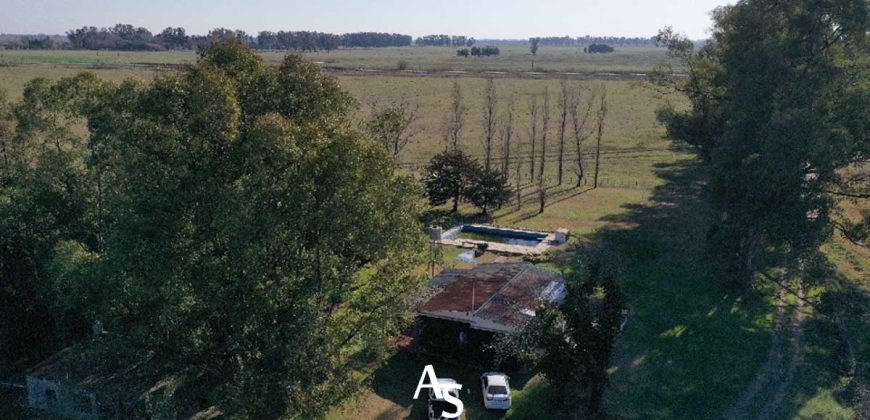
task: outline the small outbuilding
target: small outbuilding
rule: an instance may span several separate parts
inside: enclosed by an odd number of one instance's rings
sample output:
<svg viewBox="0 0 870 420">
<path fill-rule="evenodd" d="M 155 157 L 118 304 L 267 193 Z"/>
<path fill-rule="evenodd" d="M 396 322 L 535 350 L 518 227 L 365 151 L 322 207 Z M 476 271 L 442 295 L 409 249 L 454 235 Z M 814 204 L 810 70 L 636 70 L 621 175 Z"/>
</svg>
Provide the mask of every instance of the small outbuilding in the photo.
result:
<svg viewBox="0 0 870 420">
<path fill-rule="evenodd" d="M 66 418 L 80 419 L 129 418 L 133 413 L 138 397 L 148 394 L 155 382 L 151 370 L 149 355 L 116 336 L 105 335 L 92 337 L 59 352 L 32 368 L 26 374 L 27 404 L 30 408 Z"/>
</svg>

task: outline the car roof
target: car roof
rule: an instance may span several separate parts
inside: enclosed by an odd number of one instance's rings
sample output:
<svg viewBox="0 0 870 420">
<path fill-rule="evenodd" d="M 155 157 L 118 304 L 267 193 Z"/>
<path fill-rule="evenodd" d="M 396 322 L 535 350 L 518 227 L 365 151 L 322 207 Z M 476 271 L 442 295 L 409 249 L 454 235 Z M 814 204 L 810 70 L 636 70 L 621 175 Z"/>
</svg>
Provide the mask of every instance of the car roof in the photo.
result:
<svg viewBox="0 0 870 420">
<path fill-rule="evenodd" d="M 456 380 L 449 378 L 438 378 L 438 383 L 441 385 L 453 384 L 457 384 Z M 443 392 L 448 393 L 455 397 L 459 396 L 458 390 L 454 388 L 454 389 L 443 390 Z M 432 398 L 433 401 L 440 401 L 442 402 L 446 400 L 442 398 L 441 399 L 437 398 Z M 433 393 L 433 389 L 429 389 L 430 395 Z"/>
<path fill-rule="evenodd" d="M 487 380 L 488 385 L 496 385 L 507 386 L 507 376 L 500 373 L 490 372 L 484 374 Z"/>
</svg>

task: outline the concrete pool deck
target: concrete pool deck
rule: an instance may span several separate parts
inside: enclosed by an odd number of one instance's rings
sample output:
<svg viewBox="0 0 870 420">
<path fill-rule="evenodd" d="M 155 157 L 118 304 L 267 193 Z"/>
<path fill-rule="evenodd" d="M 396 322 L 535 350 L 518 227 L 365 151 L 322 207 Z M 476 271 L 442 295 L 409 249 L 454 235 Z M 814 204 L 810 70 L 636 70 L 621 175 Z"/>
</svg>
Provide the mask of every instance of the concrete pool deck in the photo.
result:
<svg viewBox="0 0 870 420">
<path fill-rule="evenodd" d="M 566 230 L 561 242 L 557 241 L 557 234 L 565 231 L 563 229 L 550 233 L 519 229 L 486 225 L 472 224 L 459 225 L 441 233 L 437 238 L 433 238 L 436 243 L 455 246 L 465 248 L 474 248 L 481 244 L 488 244 L 487 251 L 501 254 L 524 255 L 539 255 L 546 251 L 552 246 L 561 245 L 567 237 L 567 232 Z M 514 232 L 520 235 L 528 235 L 530 234 L 545 235 L 541 241 L 535 246 L 530 246 L 514 245 L 503 243 L 461 238 L 457 237 L 459 233 L 466 226 L 485 229 L 495 229 L 508 233 Z"/>
</svg>

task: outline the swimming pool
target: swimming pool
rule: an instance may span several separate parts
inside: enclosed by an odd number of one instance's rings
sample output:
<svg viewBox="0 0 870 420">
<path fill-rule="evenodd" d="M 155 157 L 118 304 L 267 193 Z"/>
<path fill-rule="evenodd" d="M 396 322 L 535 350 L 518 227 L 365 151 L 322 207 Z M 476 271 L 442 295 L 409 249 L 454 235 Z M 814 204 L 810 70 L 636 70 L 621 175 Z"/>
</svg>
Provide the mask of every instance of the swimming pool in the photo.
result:
<svg viewBox="0 0 870 420">
<path fill-rule="evenodd" d="M 547 233 L 493 227 L 477 225 L 463 225 L 448 235 L 448 239 L 459 240 L 466 240 L 488 242 L 517 246 L 536 247 L 547 237 Z"/>
</svg>

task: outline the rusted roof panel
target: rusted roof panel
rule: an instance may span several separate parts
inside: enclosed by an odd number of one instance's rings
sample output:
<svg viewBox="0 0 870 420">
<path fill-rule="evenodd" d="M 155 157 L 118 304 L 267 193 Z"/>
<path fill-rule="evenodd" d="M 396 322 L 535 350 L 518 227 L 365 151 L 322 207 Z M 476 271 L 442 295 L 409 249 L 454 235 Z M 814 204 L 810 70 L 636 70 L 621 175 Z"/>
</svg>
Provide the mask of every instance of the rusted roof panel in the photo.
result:
<svg viewBox="0 0 870 420">
<path fill-rule="evenodd" d="M 536 267 L 527 263 L 514 263 L 510 264 L 484 264 L 461 273 L 456 270 L 451 270 L 432 279 L 430 285 L 440 291 L 418 309 L 421 314 L 470 324 L 474 328 L 505 332 L 513 331 L 519 327 L 529 318 L 534 315 L 534 311 L 542 301 L 560 303 L 559 295 L 564 293 L 564 281 L 556 274 Z M 475 302 L 472 310 L 472 297 Z"/>
</svg>

